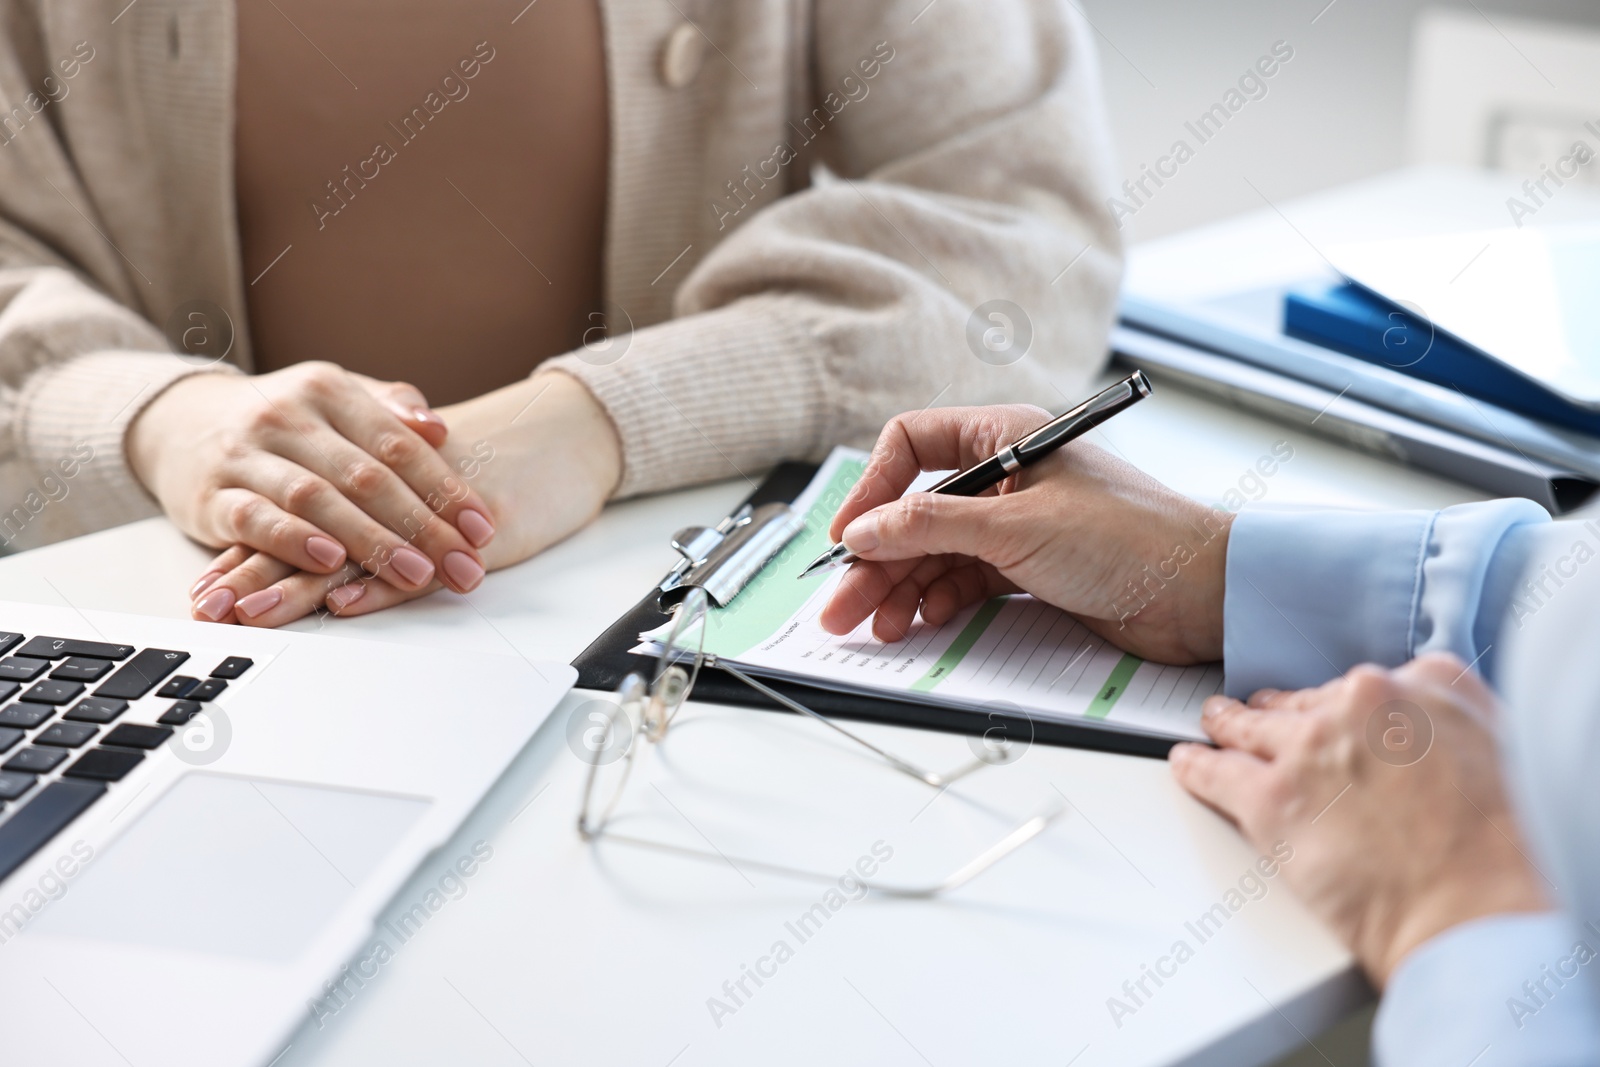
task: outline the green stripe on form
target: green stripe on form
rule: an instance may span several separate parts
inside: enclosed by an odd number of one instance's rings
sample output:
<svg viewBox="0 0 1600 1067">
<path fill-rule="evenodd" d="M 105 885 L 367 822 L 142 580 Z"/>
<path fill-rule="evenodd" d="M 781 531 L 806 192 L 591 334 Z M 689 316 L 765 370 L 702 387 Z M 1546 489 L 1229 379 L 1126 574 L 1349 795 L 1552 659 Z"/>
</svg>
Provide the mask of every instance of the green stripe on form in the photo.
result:
<svg viewBox="0 0 1600 1067">
<path fill-rule="evenodd" d="M 985 603 L 927 673 L 911 686 L 911 691 L 930 692 L 936 685 L 950 674 L 970 650 L 997 615 L 1006 602 L 1005 598 L 995 598 Z"/>
<path fill-rule="evenodd" d="M 1125 654 L 1115 666 L 1104 684 L 1091 702 L 1084 714 L 1087 719 L 1105 719 L 1126 689 L 1133 676 L 1144 661 L 1136 656 Z"/>
</svg>

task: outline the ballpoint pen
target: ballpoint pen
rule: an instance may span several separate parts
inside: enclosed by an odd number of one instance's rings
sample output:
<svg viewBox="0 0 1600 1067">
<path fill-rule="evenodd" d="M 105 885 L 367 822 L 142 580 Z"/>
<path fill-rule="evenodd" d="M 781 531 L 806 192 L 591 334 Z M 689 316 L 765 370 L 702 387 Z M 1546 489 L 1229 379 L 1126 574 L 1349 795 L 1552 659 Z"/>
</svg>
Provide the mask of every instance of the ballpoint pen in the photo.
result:
<svg viewBox="0 0 1600 1067">
<path fill-rule="evenodd" d="M 927 492 L 972 497 L 997 484 L 1013 473 L 1037 462 L 1146 397 L 1153 391 L 1143 371 L 1136 370 L 1133 374 L 1043 425 L 993 456 L 964 471 L 955 473 L 931 487 Z M 840 542 L 814 560 L 798 577 L 804 579 L 855 562 L 858 558 Z"/>
</svg>

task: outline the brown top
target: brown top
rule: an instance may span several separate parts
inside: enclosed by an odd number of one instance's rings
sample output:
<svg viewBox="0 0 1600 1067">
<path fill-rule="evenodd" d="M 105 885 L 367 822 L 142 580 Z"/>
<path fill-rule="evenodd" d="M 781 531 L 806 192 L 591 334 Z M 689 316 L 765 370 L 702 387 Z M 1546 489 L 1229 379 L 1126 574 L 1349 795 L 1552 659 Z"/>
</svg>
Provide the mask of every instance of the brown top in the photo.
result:
<svg viewBox="0 0 1600 1067">
<path fill-rule="evenodd" d="M 607 126 L 603 39 L 597 0 L 547 0 L 528 9 L 512 33 L 504 32 L 503 3 L 330 4 L 319 0 L 243 0 L 238 5 L 236 189 L 251 332 L 257 370 L 268 371 L 311 358 L 331 361 L 376 378 L 411 381 L 436 405 L 471 398 L 526 376 L 541 359 L 579 347 L 586 312 L 599 308 L 606 204 Z"/>
</svg>

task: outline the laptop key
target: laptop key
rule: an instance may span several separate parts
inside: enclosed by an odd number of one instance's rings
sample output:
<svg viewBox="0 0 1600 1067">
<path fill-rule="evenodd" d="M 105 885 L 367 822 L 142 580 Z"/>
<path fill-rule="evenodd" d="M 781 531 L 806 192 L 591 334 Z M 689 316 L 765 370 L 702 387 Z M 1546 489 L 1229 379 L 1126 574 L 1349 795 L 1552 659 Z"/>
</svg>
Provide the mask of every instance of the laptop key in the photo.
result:
<svg viewBox="0 0 1600 1067">
<path fill-rule="evenodd" d="M 173 733 L 172 728 L 129 723 L 124 723 L 116 727 L 101 739 L 101 744 L 106 745 L 142 749 L 154 749 L 169 739 Z"/>
<path fill-rule="evenodd" d="M 88 722 L 101 724 L 111 722 L 129 708 L 128 701 L 96 696 L 90 696 L 82 700 L 64 716 L 65 720 Z"/>
<path fill-rule="evenodd" d="M 0 753 L 7 751 L 18 743 L 25 735 L 23 730 L 10 727 L 0 727 Z"/>
<path fill-rule="evenodd" d="M 145 757 L 142 751 L 127 749 L 113 749 L 97 747 L 85 753 L 63 772 L 66 779 L 84 778 L 105 781 L 119 781 L 135 768 Z"/>
<path fill-rule="evenodd" d="M 24 749 L 0 766 L 0 770 L 39 774 L 52 770 L 66 758 L 68 753 L 64 750 L 57 748 L 46 748 L 31 747 Z"/>
<path fill-rule="evenodd" d="M 49 675 L 54 679 L 65 679 L 89 682 L 96 681 L 112 669 L 111 661 L 87 657 L 69 657 Z"/>
<path fill-rule="evenodd" d="M 92 738 L 98 731 L 98 727 L 91 724 L 81 723 L 71 723 L 62 721 L 52 725 L 35 737 L 34 744 L 68 748 L 78 748 Z"/>
<path fill-rule="evenodd" d="M 195 715 L 200 713 L 203 709 L 202 705 L 195 701 L 189 700 L 181 700 L 174 703 L 170 709 L 158 718 L 158 723 L 170 726 L 179 726 L 187 724 Z"/>
<path fill-rule="evenodd" d="M 215 699 L 227 688 L 228 684 L 226 680 L 215 678 L 208 678 L 193 689 L 188 695 L 189 699 L 201 702 L 205 702 Z"/>
<path fill-rule="evenodd" d="M 0 631 L 0 655 L 4 655 L 22 639 L 24 635 L 14 632 L 10 632 Z"/>
<path fill-rule="evenodd" d="M 233 680 L 238 678 L 253 666 L 253 660 L 245 657 L 230 656 L 226 659 L 215 669 L 211 672 L 210 677 Z"/>
<path fill-rule="evenodd" d="M 99 782 L 75 781 L 58 781 L 47 786 L 17 810 L 10 819 L 0 825 L 0 881 L 5 879 L 106 792 L 106 786 Z"/>
<path fill-rule="evenodd" d="M 0 771 L 0 800 L 9 801 L 17 798 L 33 787 L 37 780 L 35 775 L 22 773 Z"/>
<path fill-rule="evenodd" d="M 0 681 L 0 704 L 9 699 L 21 688 L 21 683 L 16 681 Z"/>
<path fill-rule="evenodd" d="M 50 667 L 50 661 L 45 659 L 14 656 L 0 661 L 0 678 L 24 681 L 31 681 Z"/>
<path fill-rule="evenodd" d="M 120 668 L 96 690 L 96 695 L 126 699 L 135 699 L 143 696 L 190 658 L 187 652 L 151 648 L 142 650 Z"/>
<path fill-rule="evenodd" d="M 190 691 L 200 684 L 199 679 L 181 675 L 174 675 L 157 691 L 156 696 L 162 698 L 180 699 L 189 695 Z"/>
<path fill-rule="evenodd" d="M 35 703 L 19 702 L 0 709 L 0 726 L 8 726 L 29 729 L 37 726 L 51 718 L 57 709 L 49 705 Z"/>
<path fill-rule="evenodd" d="M 18 651 L 19 655 L 42 657 L 51 660 L 74 656 L 82 656 L 121 661 L 134 653 L 133 646 L 40 636 L 32 639 Z"/>
<path fill-rule="evenodd" d="M 23 693 L 21 699 L 39 703 L 59 705 L 71 702 L 84 692 L 86 686 L 81 682 L 52 679 L 46 679 L 35 684 Z"/>
</svg>

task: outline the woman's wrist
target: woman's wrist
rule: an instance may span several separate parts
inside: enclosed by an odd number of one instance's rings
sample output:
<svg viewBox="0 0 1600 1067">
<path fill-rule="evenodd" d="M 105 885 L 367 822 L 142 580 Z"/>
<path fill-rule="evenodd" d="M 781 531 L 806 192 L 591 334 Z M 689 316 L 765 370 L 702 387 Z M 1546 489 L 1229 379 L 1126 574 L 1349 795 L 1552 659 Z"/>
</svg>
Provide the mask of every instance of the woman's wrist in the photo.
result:
<svg viewBox="0 0 1600 1067">
<path fill-rule="evenodd" d="M 596 508 L 608 500 L 620 482 L 623 459 L 619 435 L 605 409 L 581 381 L 560 371 L 539 371 L 532 376 L 479 397 L 438 410 L 450 428 L 452 448 L 467 448 L 479 440 L 488 440 L 499 450 L 517 456 L 530 478 L 542 473 L 557 476 L 563 485 L 582 488 Z"/>
<path fill-rule="evenodd" d="M 620 435 L 609 413 L 585 385 L 566 372 L 551 370 L 536 373 L 529 381 L 534 396 L 551 402 L 560 419 L 567 423 L 580 447 L 576 456 L 570 458 L 581 464 L 591 473 L 591 482 L 603 488 L 603 500 L 609 500 L 620 484 L 623 470 L 623 457 Z"/>
<path fill-rule="evenodd" d="M 124 435 L 124 455 L 130 470 L 147 492 L 159 499 L 158 482 L 165 448 L 171 444 L 171 427 L 180 421 L 180 415 L 187 406 L 184 396 L 202 379 L 224 377 L 215 371 L 178 377 L 144 404 L 130 421 Z"/>
</svg>

